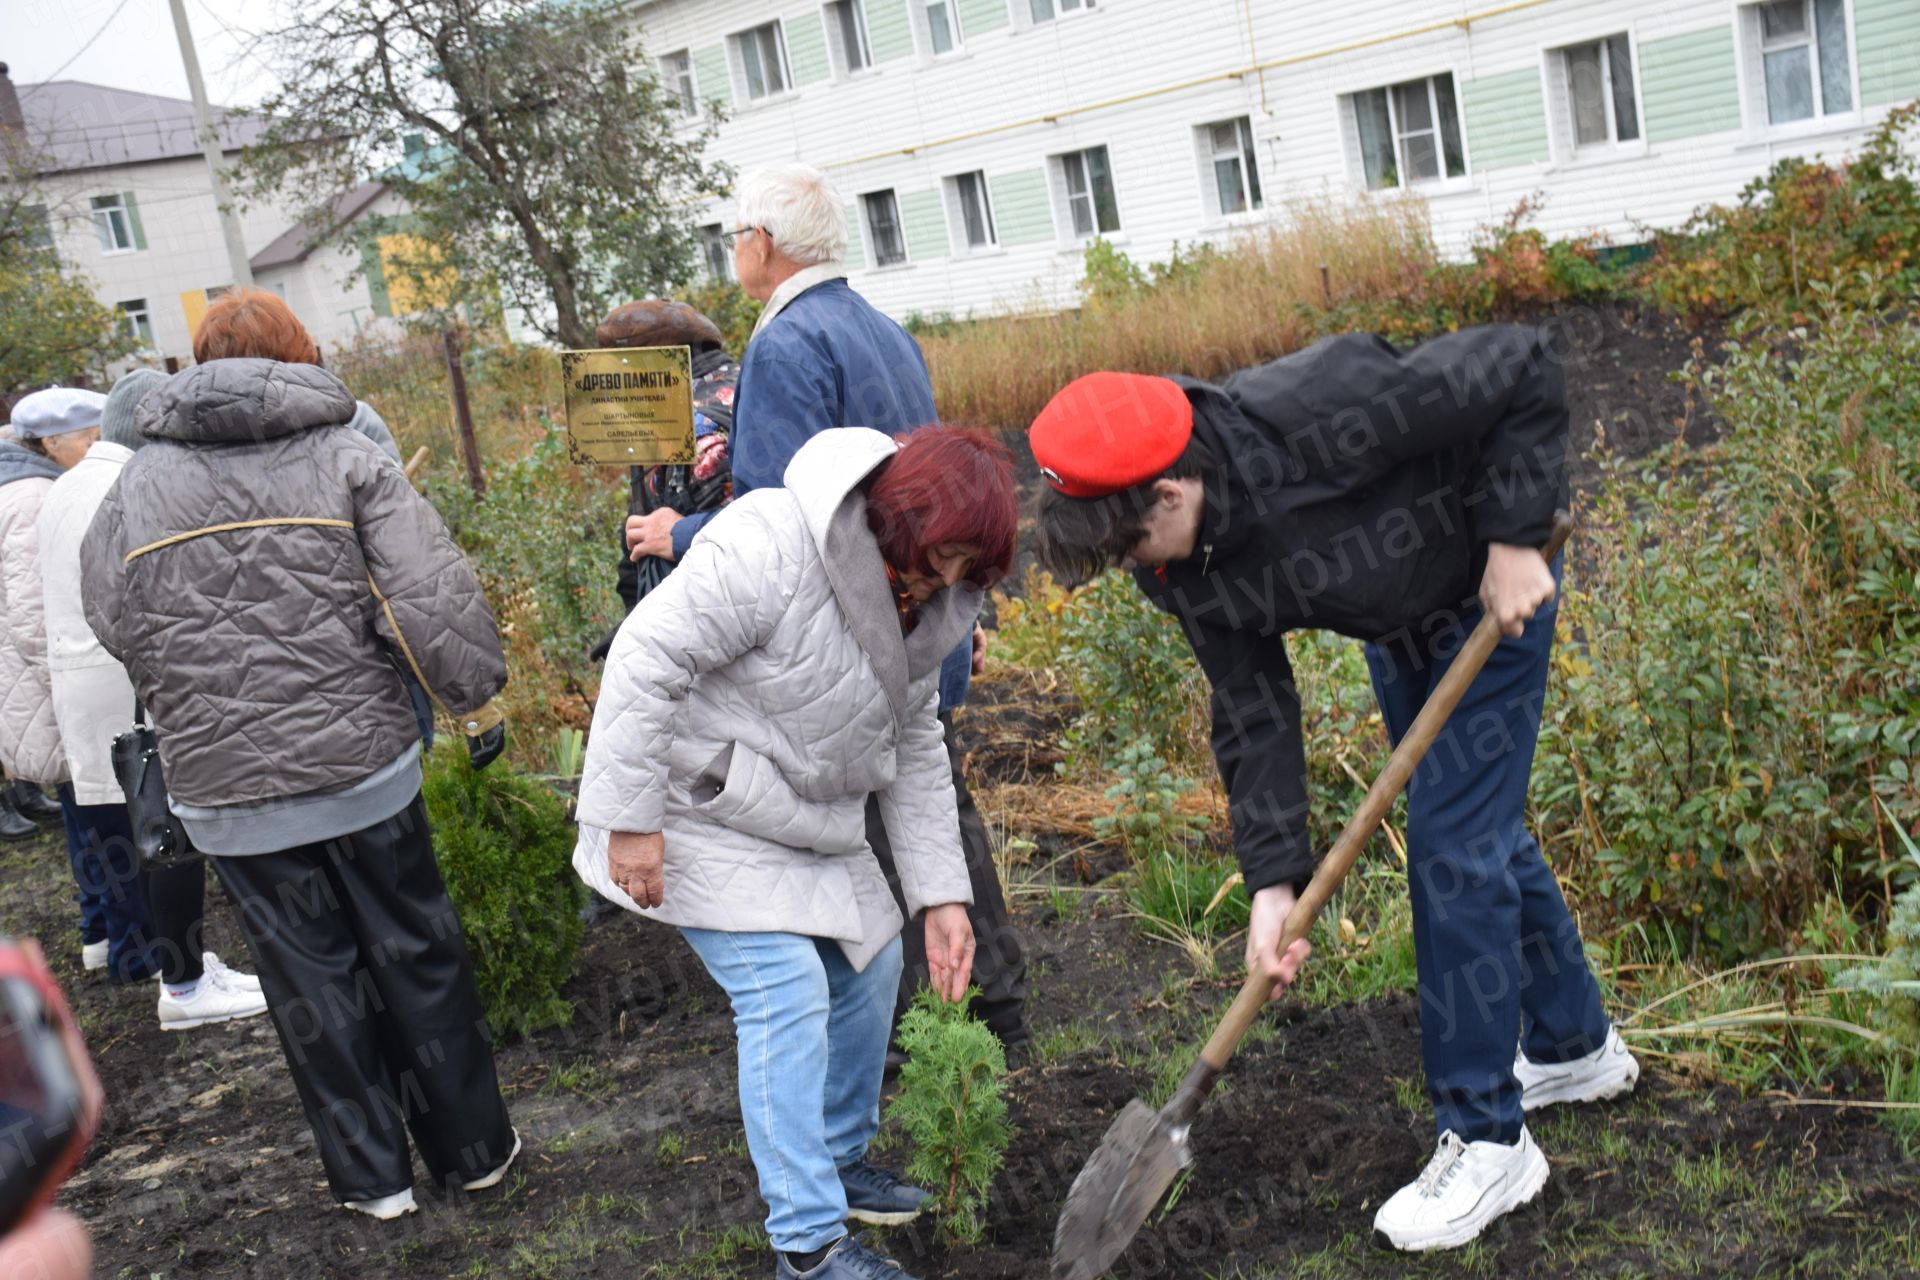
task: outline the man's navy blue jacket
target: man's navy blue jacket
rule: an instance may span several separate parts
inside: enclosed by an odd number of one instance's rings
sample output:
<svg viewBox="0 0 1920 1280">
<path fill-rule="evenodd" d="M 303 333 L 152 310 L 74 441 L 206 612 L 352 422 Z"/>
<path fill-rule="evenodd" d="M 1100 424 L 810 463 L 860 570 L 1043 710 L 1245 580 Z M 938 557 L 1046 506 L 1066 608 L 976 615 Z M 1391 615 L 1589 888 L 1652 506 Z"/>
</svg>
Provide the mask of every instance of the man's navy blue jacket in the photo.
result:
<svg viewBox="0 0 1920 1280">
<path fill-rule="evenodd" d="M 910 334 L 854 292 L 844 278 L 823 281 L 799 294 L 749 343 L 742 359 L 730 446 L 735 497 L 757 488 L 781 487 L 785 468 L 801 445 L 819 431 L 845 426 L 866 426 L 894 436 L 938 421 L 924 355 Z M 940 689 L 943 710 L 963 703 L 970 677 L 970 645 L 965 645 L 943 665 Z M 675 524 L 672 535 L 675 558 L 683 557 L 695 535 L 716 512 L 688 517 Z"/>
<path fill-rule="evenodd" d="M 1298 698 L 1282 636 L 1291 629 L 1322 628 L 1381 645 L 1394 661 L 1426 662 L 1427 640 L 1474 611 L 1488 543 L 1542 546 L 1565 499 L 1568 421 L 1563 370 L 1549 335 L 1533 327 L 1489 326 L 1441 337 L 1403 353 L 1372 335 L 1344 335 L 1234 376 L 1221 387 L 1176 377 L 1193 406 L 1196 432 L 1220 464 L 1205 481 L 1206 510 L 1193 557 L 1135 574 L 1147 596 L 1180 620 L 1212 688 L 1212 745 L 1228 794 L 1236 848 L 1249 891 L 1309 878 L 1318 856 L 1308 843 L 1308 791 Z"/>
</svg>

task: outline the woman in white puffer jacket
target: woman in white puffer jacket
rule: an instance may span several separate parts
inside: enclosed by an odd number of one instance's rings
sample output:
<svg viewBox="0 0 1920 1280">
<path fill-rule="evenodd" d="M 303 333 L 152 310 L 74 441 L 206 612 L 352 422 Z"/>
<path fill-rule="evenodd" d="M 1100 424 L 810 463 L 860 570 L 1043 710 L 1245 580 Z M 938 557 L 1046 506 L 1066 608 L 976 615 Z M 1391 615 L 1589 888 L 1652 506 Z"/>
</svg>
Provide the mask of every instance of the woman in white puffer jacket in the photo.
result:
<svg viewBox="0 0 1920 1280">
<path fill-rule="evenodd" d="M 749 492 L 706 526 L 676 570 L 632 611 L 612 645 L 584 766 L 575 869 L 608 900 L 679 927 L 733 1003 L 738 1031 L 740 1098 L 781 1274 L 829 1280 L 866 1275 L 882 1264 L 844 1231 L 847 1218 L 894 1224 L 914 1217 L 926 1195 L 868 1163 L 901 958 L 901 916 L 864 832 L 865 797 L 877 794 L 910 912 L 923 914 L 933 983 L 950 1000 L 964 995 L 974 946 L 965 908 L 971 896 L 936 696 L 941 661 L 973 629 L 983 589 L 1010 568 L 1018 518 L 1007 452 L 980 432 L 931 426 L 900 443 L 863 427 L 823 431 L 795 453 L 781 488 Z"/>
</svg>

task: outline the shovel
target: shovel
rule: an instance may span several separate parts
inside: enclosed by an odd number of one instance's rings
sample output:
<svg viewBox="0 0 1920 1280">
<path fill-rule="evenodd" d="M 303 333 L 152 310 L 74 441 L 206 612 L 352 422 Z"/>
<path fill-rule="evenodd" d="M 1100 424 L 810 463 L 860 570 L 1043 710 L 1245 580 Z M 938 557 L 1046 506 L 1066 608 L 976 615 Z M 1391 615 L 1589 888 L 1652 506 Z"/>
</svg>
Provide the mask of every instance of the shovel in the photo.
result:
<svg viewBox="0 0 1920 1280">
<path fill-rule="evenodd" d="M 1187 1138 L 1198 1111 L 1271 994 L 1271 981 L 1257 971 L 1250 974 L 1209 1041 L 1166 1105 L 1156 1112 L 1137 1098 L 1128 1103 L 1072 1184 L 1054 1237 L 1052 1280 L 1098 1280 L 1119 1257 L 1180 1172 L 1192 1159 Z M 1502 635 L 1495 618 L 1485 614 L 1476 627 L 1287 917 L 1279 947 L 1282 953 L 1305 934 L 1359 856 Z M 1542 555 L 1550 564 L 1573 531 L 1571 516 L 1560 511 Z"/>
</svg>

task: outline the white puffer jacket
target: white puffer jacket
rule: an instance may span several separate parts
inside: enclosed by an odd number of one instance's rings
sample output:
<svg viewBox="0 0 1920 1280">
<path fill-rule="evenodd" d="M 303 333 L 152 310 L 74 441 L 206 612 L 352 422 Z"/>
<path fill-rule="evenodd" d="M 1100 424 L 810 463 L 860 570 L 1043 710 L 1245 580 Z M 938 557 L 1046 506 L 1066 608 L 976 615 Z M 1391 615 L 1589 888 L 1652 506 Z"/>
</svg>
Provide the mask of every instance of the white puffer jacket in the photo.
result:
<svg viewBox="0 0 1920 1280">
<path fill-rule="evenodd" d="M 12 778 L 50 785 L 67 781 L 68 771 L 54 714 L 47 660 L 47 643 L 39 566 L 36 521 L 45 498 L 60 470 L 54 464 L 11 441 L 0 442 L 0 764 Z"/>
<path fill-rule="evenodd" d="M 864 834 L 864 799 L 877 792 L 910 912 L 972 900 L 957 828 L 955 793 L 936 708 L 940 662 L 974 626 L 981 594 L 965 582 L 932 597 L 905 638 L 858 484 L 897 448 L 887 435 L 861 427 L 820 432 L 795 453 L 782 488 L 751 491 L 706 526 L 676 570 L 627 617 L 612 646 L 588 745 L 578 807 L 577 873 L 604 898 L 640 912 L 608 875 L 608 832 L 665 832 L 664 904 L 643 914 L 675 925 L 744 932 L 787 932 L 835 939 L 860 970 L 899 932 L 903 922 Z"/>
</svg>

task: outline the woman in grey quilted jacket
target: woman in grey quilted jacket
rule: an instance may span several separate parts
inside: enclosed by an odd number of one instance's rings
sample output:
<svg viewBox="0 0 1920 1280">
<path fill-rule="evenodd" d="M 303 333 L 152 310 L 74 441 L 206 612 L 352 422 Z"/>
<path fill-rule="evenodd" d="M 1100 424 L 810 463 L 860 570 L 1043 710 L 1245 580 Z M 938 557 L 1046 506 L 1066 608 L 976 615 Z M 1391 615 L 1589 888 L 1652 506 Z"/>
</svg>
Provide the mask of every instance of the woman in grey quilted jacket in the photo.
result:
<svg viewBox="0 0 1920 1280">
<path fill-rule="evenodd" d="M 84 615 L 103 647 L 124 665 L 156 727 L 172 808 L 241 906 L 247 939 L 335 1199 L 381 1219 L 413 1211 L 409 1131 L 433 1179 L 475 1191 L 498 1183 L 520 1147 L 501 1098 L 465 938 L 434 861 L 421 793 L 420 731 L 400 673 L 407 670 L 466 732 L 476 767 L 499 754 L 503 726 L 491 701 L 506 682 L 504 654 L 478 582 L 436 513 L 378 446 L 350 426 L 357 403 L 339 379 L 316 366 L 313 341 L 277 296 L 248 289 L 210 307 L 194 336 L 196 366 L 173 377 L 143 400 L 137 422 L 150 443 L 130 459 L 89 526 L 81 551 Z"/>
<path fill-rule="evenodd" d="M 759 489 L 737 500 L 704 527 L 673 574 L 640 601 L 614 639 L 588 748 L 580 797 L 575 870 L 607 900 L 679 928 L 735 1008 L 741 1106 L 780 1276 L 825 1280 L 901 1274 L 847 1235 L 847 1220 L 894 1224 L 912 1219 L 927 1196 L 865 1160 L 873 1134 L 901 956 L 901 915 L 865 833 L 865 798 L 877 795 L 909 913 L 922 916 L 933 983 L 950 1000 L 965 994 L 975 944 L 965 908 L 972 896 L 937 703 L 940 662 L 973 629 L 983 588 L 1009 569 L 1018 520 L 1006 450 L 981 433 L 934 426 L 900 443 L 867 428 L 827 429 L 798 449 L 779 488 Z"/>
</svg>

